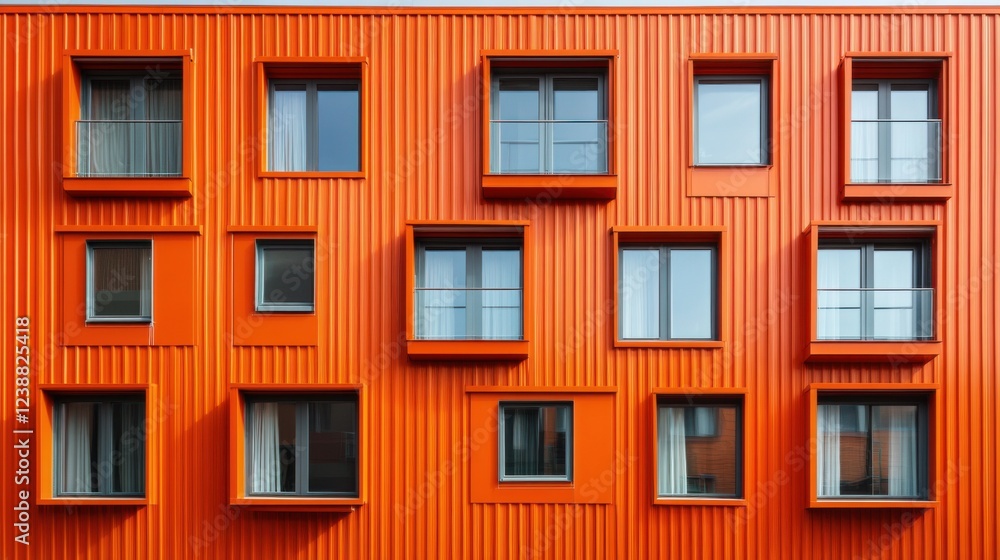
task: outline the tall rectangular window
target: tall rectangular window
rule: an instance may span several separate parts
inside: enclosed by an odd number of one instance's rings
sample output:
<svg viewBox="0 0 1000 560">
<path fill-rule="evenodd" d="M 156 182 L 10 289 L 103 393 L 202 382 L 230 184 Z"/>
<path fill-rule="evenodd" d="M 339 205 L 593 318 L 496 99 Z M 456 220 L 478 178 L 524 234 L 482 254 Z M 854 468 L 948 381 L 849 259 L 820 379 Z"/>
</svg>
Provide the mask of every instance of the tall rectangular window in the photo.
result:
<svg viewBox="0 0 1000 560">
<path fill-rule="evenodd" d="M 152 318 L 152 242 L 148 241 L 88 241 L 87 246 L 87 320 L 110 322 L 149 322 Z"/>
<path fill-rule="evenodd" d="M 261 495 L 329 496 L 333 495 L 356 496 L 358 492 L 358 399 L 356 394 L 320 395 L 307 397 L 257 396 L 247 399 L 246 417 L 247 433 L 247 480 L 248 494 Z"/>
<path fill-rule="evenodd" d="M 708 497 L 731 498 L 742 497 L 742 406 L 740 402 L 705 398 L 689 399 L 683 398 L 661 398 L 658 403 L 657 418 L 657 484 L 659 497 Z"/>
<path fill-rule="evenodd" d="M 942 181 L 941 158 L 941 120 L 938 115 L 936 84 L 933 80 L 892 80 L 854 79 L 851 93 L 851 118 L 850 161 L 851 183 L 919 183 L 938 182 Z"/>
<path fill-rule="evenodd" d="M 673 244 L 669 245 L 621 245 L 619 257 L 619 338 L 624 340 L 717 340 L 717 259 L 715 246 Z"/>
<path fill-rule="evenodd" d="M 694 107 L 694 126 L 695 165 L 764 165 L 769 163 L 769 149 L 768 110 L 769 104 L 768 79 L 764 76 L 711 76 L 695 76 Z"/>
<path fill-rule="evenodd" d="M 257 273 L 257 299 L 256 308 L 258 312 L 312 312 L 315 306 L 315 249 L 313 240 L 258 240 L 256 244 L 257 257 L 256 261 Z"/>
<path fill-rule="evenodd" d="M 859 498 L 927 499 L 928 441 L 927 403 L 923 400 L 831 397 L 821 397 L 817 409 L 817 428 L 816 465 L 817 493 L 819 498 Z"/>
<path fill-rule="evenodd" d="M 141 497 L 145 491 L 145 451 L 146 447 L 145 404 L 140 396 L 100 396 L 61 397 L 54 406 L 55 475 L 55 495 L 60 496 L 94 496 Z"/>
<path fill-rule="evenodd" d="M 817 280 L 817 338 L 829 340 L 912 340 L 933 338 L 933 290 L 930 286 L 929 254 L 926 245 L 920 244 L 879 241 L 860 244 L 837 243 L 832 241 L 821 244 L 818 253 Z"/>
<path fill-rule="evenodd" d="M 522 69 L 516 74 L 497 73 L 492 77 L 491 138 L 491 173 L 510 174 L 603 174 L 608 172 L 607 138 L 608 134 L 606 79 L 605 73 L 542 72 L 533 74 Z"/>
<path fill-rule="evenodd" d="M 268 165 L 269 171 L 313 171 L 328 172 L 360 170 L 360 80 L 282 80 L 272 79 L 269 88 Z"/>
<path fill-rule="evenodd" d="M 572 405 L 568 403 L 500 403 L 500 463 L 499 476 L 501 481 L 567 481 L 572 480 Z"/>
<path fill-rule="evenodd" d="M 522 248 L 511 241 L 501 242 L 451 243 L 443 242 L 421 242 L 416 253 L 415 336 L 419 339 L 443 339 L 520 340 L 523 332 L 522 303 L 523 286 L 522 267 Z"/>
<path fill-rule="evenodd" d="M 80 118 L 77 124 L 78 157 L 77 172 L 80 177 L 166 177 L 182 175 L 183 132 L 182 81 L 179 72 L 151 69 L 141 73 L 126 71 L 90 74 L 83 79 Z"/>
</svg>

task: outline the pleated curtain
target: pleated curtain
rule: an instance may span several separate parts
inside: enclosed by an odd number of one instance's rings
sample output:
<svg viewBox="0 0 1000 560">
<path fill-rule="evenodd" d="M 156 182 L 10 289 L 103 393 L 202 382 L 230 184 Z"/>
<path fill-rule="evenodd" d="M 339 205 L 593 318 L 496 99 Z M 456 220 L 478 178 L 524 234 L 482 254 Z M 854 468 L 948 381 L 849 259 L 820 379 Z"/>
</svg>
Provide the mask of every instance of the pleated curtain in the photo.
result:
<svg viewBox="0 0 1000 560">
<path fill-rule="evenodd" d="M 251 455 L 252 490 L 256 493 L 275 493 L 281 490 L 281 460 L 279 430 L 278 403 L 254 403 L 252 411 L 252 430 Z"/>
<path fill-rule="evenodd" d="M 660 495 L 682 495 L 688 493 L 687 480 L 687 465 L 685 415 L 685 409 L 680 407 L 661 407 L 658 411 L 658 486 Z"/>
<path fill-rule="evenodd" d="M 840 496 L 840 484 L 841 478 L 840 405 L 819 405 L 817 409 L 817 442 L 816 446 L 817 458 L 817 492 L 820 497 Z"/>
</svg>

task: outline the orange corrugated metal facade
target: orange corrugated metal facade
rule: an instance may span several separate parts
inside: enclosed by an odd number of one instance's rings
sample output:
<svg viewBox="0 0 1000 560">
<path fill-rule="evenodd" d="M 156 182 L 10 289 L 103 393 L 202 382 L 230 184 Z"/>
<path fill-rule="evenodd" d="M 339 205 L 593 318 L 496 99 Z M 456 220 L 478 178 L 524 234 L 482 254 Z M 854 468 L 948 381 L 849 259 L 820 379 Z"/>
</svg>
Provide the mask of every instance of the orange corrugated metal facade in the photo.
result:
<svg viewBox="0 0 1000 560">
<path fill-rule="evenodd" d="M 998 363 L 1000 167 L 1000 11 L 993 9 L 462 9 L 108 8 L 0 8 L 0 174 L 0 242 L 3 444 L 0 451 L 3 558 L 997 558 L 998 544 Z M 482 184 L 482 52 L 511 51 L 613 51 L 614 168 L 618 186 L 612 199 L 484 198 Z M 191 197 L 71 196 L 62 185 L 66 53 L 86 50 L 189 52 Z M 809 315 L 807 229 L 819 221 L 936 223 L 940 351 L 932 359 L 911 363 L 804 361 Z M 528 358 L 514 361 L 415 361 L 406 356 L 405 231 L 409 221 L 519 220 L 531 228 L 534 278 Z M 361 385 L 363 503 L 348 511 L 275 512 L 230 505 L 231 386 Z M 608 466 L 608 503 L 485 503 L 471 499 L 469 387 L 608 390 L 613 397 L 614 464 Z M 946 53 L 950 198 L 844 201 L 840 171 L 839 70 L 851 52 Z M 936 385 L 935 508 L 809 509 L 809 385 L 816 383 Z M 32 447 L 30 485 L 16 483 L 18 430 L 36 427 L 45 385 L 155 385 L 159 411 L 148 460 L 150 503 L 142 505 L 38 505 L 40 449 Z M 613 228 L 621 226 L 715 226 L 725 228 L 725 320 L 720 326 L 721 348 L 615 348 Z M 183 236 L 191 262 L 175 263 L 193 283 L 189 327 L 154 344 L 67 340 L 64 238 L 99 233 Z M 352 57 L 365 65 L 363 177 L 274 177 L 257 173 L 258 60 L 265 57 Z M 776 183 L 768 196 L 689 196 L 689 61 L 691 53 L 769 53 L 775 55 L 772 97 Z M 745 391 L 743 505 L 656 505 L 652 416 L 656 389 L 720 388 Z M 316 236 L 319 286 L 314 343 L 236 345 L 234 337 L 255 327 L 236 320 L 234 247 L 241 236 L 282 231 Z M 15 421 L 16 317 L 30 318 L 30 423 Z M 29 490 L 30 544 L 16 543 L 19 491 Z"/>
</svg>

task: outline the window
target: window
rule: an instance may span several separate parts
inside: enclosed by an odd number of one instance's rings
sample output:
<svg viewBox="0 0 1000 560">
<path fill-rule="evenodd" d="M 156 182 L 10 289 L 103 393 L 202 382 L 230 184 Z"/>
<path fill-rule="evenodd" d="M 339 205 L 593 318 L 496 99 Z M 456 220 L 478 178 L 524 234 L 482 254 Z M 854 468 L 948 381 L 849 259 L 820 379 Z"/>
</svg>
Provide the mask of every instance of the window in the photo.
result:
<svg viewBox="0 0 1000 560">
<path fill-rule="evenodd" d="M 520 68 L 509 72 L 494 73 L 492 79 L 490 129 L 492 152 L 489 159 L 491 174 L 608 174 L 608 116 L 605 72 L 567 70 L 540 72 Z"/>
<path fill-rule="evenodd" d="M 742 498 L 742 402 L 708 397 L 691 398 L 680 396 L 659 398 L 657 413 L 657 487 L 659 497 L 695 497 Z"/>
<path fill-rule="evenodd" d="M 183 135 L 182 79 L 179 71 L 150 66 L 143 71 L 94 72 L 84 75 L 81 92 L 80 118 L 77 122 L 76 136 L 78 143 L 77 175 L 81 177 L 172 177 L 182 175 Z"/>
<path fill-rule="evenodd" d="M 256 244 L 257 258 L 257 301 L 256 308 L 258 312 L 310 312 L 314 311 L 315 291 L 315 255 L 314 242 L 310 240 L 289 240 L 258 240 Z"/>
<path fill-rule="evenodd" d="M 941 156 L 942 122 L 938 114 L 936 83 L 931 80 L 913 80 L 855 79 L 852 86 L 851 99 L 850 180 L 854 183 L 922 183 L 942 181 Z"/>
<path fill-rule="evenodd" d="M 53 429 L 55 452 L 55 494 L 60 497 L 87 496 L 142 497 L 145 492 L 145 466 L 146 448 L 145 402 L 142 396 L 122 394 L 117 396 L 89 396 L 59 397 L 54 403 Z"/>
<path fill-rule="evenodd" d="M 87 284 L 87 320 L 110 322 L 150 322 L 152 318 L 152 243 L 148 241 L 87 241 L 88 259 Z"/>
<path fill-rule="evenodd" d="M 707 76 L 696 76 L 694 86 L 694 125 L 695 165 L 765 165 L 769 163 L 769 98 L 767 77 L 750 75 L 733 76 L 711 75 Z"/>
<path fill-rule="evenodd" d="M 816 481 L 817 497 L 821 499 L 852 498 L 914 500 L 928 500 L 928 410 L 926 398 L 912 398 L 895 396 L 825 396 L 820 394 L 816 414 Z"/>
<path fill-rule="evenodd" d="M 414 325 L 416 339 L 522 340 L 522 298 L 523 294 L 522 251 L 520 239 L 504 240 L 477 240 L 473 242 L 450 242 L 443 240 L 421 242 L 417 249 Z"/>
<path fill-rule="evenodd" d="M 929 250 L 926 244 L 912 240 L 878 240 L 862 243 L 851 243 L 846 240 L 823 240 L 818 250 L 817 281 L 817 314 L 816 335 L 818 340 L 919 340 L 933 338 L 933 290 L 930 286 Z"/>
<path fill-rule="evenodd" d="M 258 395 L 246 398 L 246 493 L 255 496 L 357 496 L 359 492 L 358 477 L 358 394 L 325 394 L 306 397 Z"/>
<path fill-rule="evenodd" d="M 500 403 L 500 431 L 503 435 L 500 446 L 500 462 L 499 475 L 500 481 L 521 481 L 548 480 L 567 481 L 572 480 L 571 450 L 572 446 L 572 404 L 508 403 Z"/>
<path fill-rule="evenodd" d="M 717 340 L 717 251 L 715 246 L 699 244 L 624 244 L 619 246 L 619 337 L 623 340 Z"/>
<path fill-rule="evenodd" d="M 272 79 L 269 83 L 268 171 L 316 171 L 327 172 L 360 170 L 360 81 L 337 79 L 310 80 Z"/>
</svg>

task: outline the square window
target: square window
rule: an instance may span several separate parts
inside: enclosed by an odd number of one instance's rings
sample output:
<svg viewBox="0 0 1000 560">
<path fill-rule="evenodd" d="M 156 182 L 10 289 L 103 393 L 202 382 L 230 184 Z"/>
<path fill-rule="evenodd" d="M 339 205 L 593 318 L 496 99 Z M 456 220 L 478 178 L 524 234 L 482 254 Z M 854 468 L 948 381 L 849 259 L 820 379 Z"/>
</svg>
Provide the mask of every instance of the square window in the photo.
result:
<svg viewBox="0 0 1000 560">
<path fill-rule="evenodd" d="M 183 136 L 183 90 L 180 70 L 169 68 L 149 67 L 140 72 L 129 70 L 87 72 L 82 77 L 79 119 L 76 123 L 77 155 L 77 177 L 179 177 L 182 173 Z"/>
<path fill-rule="evenodd" d="M 820 393 L 816 413 L 816 447 L 815 458 L 817 498 L 826 500 L 851 499 L 927 500 L 929 455 L 928 406 L 926 396 L 910 397 L 895 395 L 825 395 Z"/>
<path fill-rule="evenodd" d="M 361 124 L 360 79 L 270 79 L 268 95 L 268 170 L 286 172 L 317 171 L 321 172 L 360 171 Z"/>
<path fill-rule="evenodd" d="M 354 393 L 300 396 L 256 395 L 246 397 L 246 492 L 248 496 L 276 496 L 319 497 L 338 496 L 357 497 L 359 492 L 358 477 L 358 395 Z"/>
<path fill-rule="evenodd" d="M 572 481 L 572 403 L 541 403 L 531 402 L 527 403 L 500 403 L 499 430 L 502 435 L 499 453 L 499 481 Z"/>
<path fill-rule="evenodd" d="M 152 318 L 152 241 L 87 241 L 87 322 L 150 322 Z"/>
<path fill-rule="evenodd" d="M 853 79 L 851 96 L 850 182 L 855 183 L 923 183 L 940 182 L 942 178 L 941 154 L 942 122 L 938 114 L 936 82 L 931 80 L 917 80 Z"/>
<path fill-rule="evenodd" d="M 922 241 L 881 239 L 860 243 L 851 240 L 829 239 L 820 241 L 817 257 L 817 287 L 816 336 L 818 340 L 925 340 L 933 338 L 933 290 L 931 286 L 930 261 L 928 245 Z"/>
<path fill-rule="evenodd" d="M 414 321 L 415 338 L 425 340 L 521 340 L 523 332 L 522 304 L 523 300 L 522 249 L 520 239 L 511 238 L 506 240 L 477 240 L 468 242 L 439 240 L 423 240 L 417 247 Z"/>
<path fill-rule="evenodd" d="M 619 244 L 619 340 L 718 340 L 717 312 L 718 286 L 717 248 L 711 245 L 678 243 L 674 244 Z"/>
<path fill-rule="evenodd" d="M 139 395 L 120 394 L 114 395 L 61 396 L 53 401 L 54 475 L 56 497 L 143 497 L 145 493 L 145 466 L 146 448 L 145 399 Z"/>
<path fill-rule="evenodd" d="M 695 165 L 765 165 L 769 163 L 769 103 L 768 80 L 767 76 L 731 76 L 712 75 L 695 77 L 694 90 L 694 125 Z"/>
<path fill-rule="evenodd" d="M 289 240 L 257 240 L 256 245 L 257 258 L 256 307 L 257 312 L 313 312 L 315 304 L 315 248 L 313 240 Z"/>
<path fill-rule="evenodd" d="M 742 401 L 707 397 L 689 398 L 672 396 L 659 398 L 657 412 L 657 491 L 660 498 L 695 497 L 718 498 L 742 498 Z"/>
<path fill-rule="evenodd" d="M 540 71 L 517 68 L 493 73 L 491 80 L 490 135 L 490 173 L 501 174 L 608 174 L 608 121 L 606 71 L 549 69 Z"/>
</svg>

